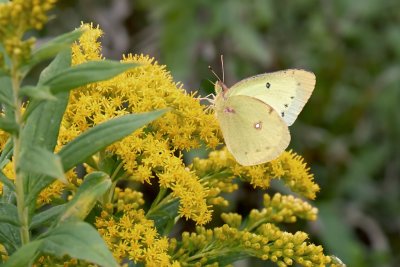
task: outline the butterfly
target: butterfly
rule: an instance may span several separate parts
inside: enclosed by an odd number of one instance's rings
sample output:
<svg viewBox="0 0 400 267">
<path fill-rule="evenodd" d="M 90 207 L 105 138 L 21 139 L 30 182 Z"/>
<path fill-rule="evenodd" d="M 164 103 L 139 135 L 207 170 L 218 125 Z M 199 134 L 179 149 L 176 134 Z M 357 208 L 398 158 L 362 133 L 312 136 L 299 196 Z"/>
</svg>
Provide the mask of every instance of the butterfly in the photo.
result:
<svg viewBox="0 0 400 267">
<path fill-rule="evenodd" d="M 270 161 L 279 156 L 289 146 L 290 138 L 288 126 L 292 125 L 312 94 L 316 81 L 314 73 L 299 69 L 290 69 L 253 76 L 240 81 L 229 88 L 218 77 L 213 70 L 209 67 L 219 80 L 215 84 L 216 96 L 213 101 L 215 113 L 221 129 L 227 148 L 239 164 L 246 166 L 256 165 Z"/>
</svg>

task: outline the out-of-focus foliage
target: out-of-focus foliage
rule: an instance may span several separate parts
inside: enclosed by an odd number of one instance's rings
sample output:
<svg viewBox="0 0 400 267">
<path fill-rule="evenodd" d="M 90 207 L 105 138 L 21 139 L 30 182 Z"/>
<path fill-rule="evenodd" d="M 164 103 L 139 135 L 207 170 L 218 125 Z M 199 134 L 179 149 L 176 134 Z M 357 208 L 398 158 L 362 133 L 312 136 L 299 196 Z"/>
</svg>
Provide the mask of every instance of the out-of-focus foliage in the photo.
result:
<svg viewBox="0 0 400 267">
<path fill-rule="evenodd" d="M 315 238 L 320 240 L 330 252 L 334 253 L 350 266 L 400 266 L 400 151 L 400 108 L 400 2 L 396 0 L 333 1 L 323 0 L 275 1 L 261 0 L 241 1 L 237 0 L 225 1 L 200 0 L 186 1 L 175 0 L 103 1 L 86 0 L 82 1 L 62 1 L 53 25 L 47 28 L 48 33 L 63 31 L 65 27 L 78 27 L 80 20 L 97 21 L 105 32 L 104 45 L 109 47 L 104 53 L 108 56 L 119 55 L 125 52 L 148 53 L 170 68 L 174 77 L 184 82 L 187 88 L 197 90 L 203 78 L 212 79 L 207 69 L 207 65 L 219 66 L 219 54 L 225 54 L 225 74 L 228 86 L 243 78 L 260 73 L 287 68 L 304 68 L 314 71 L 317 77 L 317 85 L 313 95 L 291 130 L 292 134 L 292 147 L 301 153 L 311 165 L 317 181 L 322 189 L 318 197 L 320 213 L 320 222 L 310 226 Z"/>
</svg>

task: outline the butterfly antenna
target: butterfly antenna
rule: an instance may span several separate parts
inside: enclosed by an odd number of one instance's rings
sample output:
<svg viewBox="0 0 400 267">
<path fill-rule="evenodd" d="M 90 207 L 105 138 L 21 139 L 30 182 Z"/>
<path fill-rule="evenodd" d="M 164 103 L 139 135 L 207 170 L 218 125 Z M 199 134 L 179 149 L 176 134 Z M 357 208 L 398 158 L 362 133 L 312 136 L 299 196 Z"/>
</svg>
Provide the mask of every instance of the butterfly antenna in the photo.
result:
<svg viewBox="0 0 400 267">
<path fill-rule="evenodd" d="M 223 57 L 221 54 L 221 59 L 223 75 L 223 80 L 220 79 L 220 78 L 215 72 L 210 65 L 209 67 L 208 65 L 209 70 L 216 76 L 220 84 L 218 84 L 222 87 L 222 91 L 225 93 L 230 89 L 225 85 L 224 80 L 224 72 L 223 61 Z"/>
<path fill-rule="evenodd" d="M 208 66 L 209 69 L 215 76 L 220 82 L 222 82 L 220 78 L 216 73 L 211 66 Z"/>
</svg>

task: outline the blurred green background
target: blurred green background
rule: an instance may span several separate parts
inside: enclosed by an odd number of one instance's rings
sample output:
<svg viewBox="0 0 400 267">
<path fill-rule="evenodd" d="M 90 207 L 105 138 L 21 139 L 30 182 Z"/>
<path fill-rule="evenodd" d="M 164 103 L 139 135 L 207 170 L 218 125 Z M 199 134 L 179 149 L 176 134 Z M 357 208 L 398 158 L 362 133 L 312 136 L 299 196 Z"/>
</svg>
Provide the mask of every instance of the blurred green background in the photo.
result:
<svg viewBox="0 0 400 267">
<path fill-rule="evenodd" d="M 319 221 L 303 226 L 304 230 L 310 233 L 313 241 L 323 245 L 328 254 L 334 254 L 350 266 L 400 266 L 400 13 L 400 0 L 333 1 L 327 0 L 275 0 L 223 1 L 201 0 L 186 1 L 176 0 L 161 0 L 69 1 L 65 0 L 58 3 L 53 19 L 41 33 L 41 41 L 80 26 L 80 21 L 98 23 L 105 33 L 103 40 L 104 54 L 107 58 L 119 59 L 123 53 L 144 53 L 153 56 L 162 64 L 166 65 L 177 81 L 182 81 L 188 90 L 199 90 L 201 83 L 204 79 L 214 79 L 207 69 L 208 64 L 220 71 L 220 53 L 225 57 L 225 78 L 228 86 L 248 76 L 288 68 L 303 68 L 313 71 L 317 77 L 316 89 L 305 108 L 291 129 L 292 137 L 291 148 L 304 156 L 322 189 L 314 203 L 320 210 Z"/>
</svg>

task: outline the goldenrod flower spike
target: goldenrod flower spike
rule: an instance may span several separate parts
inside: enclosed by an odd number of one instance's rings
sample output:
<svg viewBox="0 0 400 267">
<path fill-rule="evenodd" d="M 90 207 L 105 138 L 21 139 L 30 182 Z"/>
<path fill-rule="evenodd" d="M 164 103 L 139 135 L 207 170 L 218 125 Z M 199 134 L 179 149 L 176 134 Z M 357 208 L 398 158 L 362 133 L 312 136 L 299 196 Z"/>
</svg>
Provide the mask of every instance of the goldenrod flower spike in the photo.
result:
<svg viewBox="0 0 400 267">
<path fill-rule="evenodd" d="M 56 0 L 14 0 L 9 2 L 0 4 L 0 43 L 4 43 L 7 54 L 17 62 L 21 63 L 23 61 L 29 58 L 33 46 L 35 42 L 34 37 L 26 40 L 21 40 L 25 32 L 31 29 L 40 30 L 47 21 L 48 20 L 47 13 L 55 4 Z"/>
<path fill-rule="evenodd" d="M 196 174 L 186 168 L 181 158 L 175 151 L 187 150 L 198 147 L 207 139 L 207 146 L 214 147 L 219 143 L 218 132 L 218 126 L 212 114 L 204 112 L 204 107 L 191 95 L 187 94 L 180 84 L 175 83 L 166 68 L 147 56 L 129 54 L 123 58 L 122 62 L 137 63 L 141 65 L 108 81 L 96 83 L 72 92 L 63 122 L 64 127 L 60 129 L 59 146 L 64 145 L 84 131 L 93 126 L 114 117 L 125 114 L 150 111 L 156 109 L 169 107 L 173 109 L 161 119 L 153 122 L 149 126 L 138 131 L 121 141 L 109 147 L 106 152 L 110 155 L 114 155 L 120 158 L 124 172 L 130 175 L 132 180 L 142 183 L 151 183 L 156 176 L 159 180 L 159 184 L 163 188 L 172 190 L 171 197 L 180 199 L 179 213 L 181 217 L 194 220 L 197 224 L 204 224 L 211 220 L 211 211 L 207 202 L 208 192 L 208 186 L 201 184 Z M 78 64 L 86 61 L 103 59 L 100 53 L 101 45 L 97 40 L 102 34 L 100 29 L 87 24 L 81 26 L 87 29 L 73 48 L 73 63 Z"/>
</svg>

